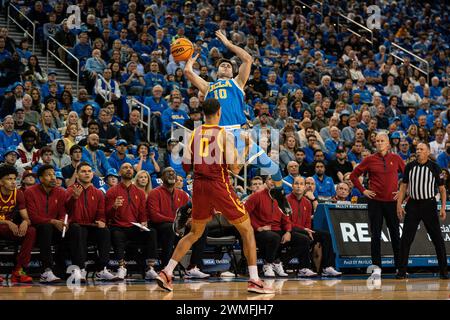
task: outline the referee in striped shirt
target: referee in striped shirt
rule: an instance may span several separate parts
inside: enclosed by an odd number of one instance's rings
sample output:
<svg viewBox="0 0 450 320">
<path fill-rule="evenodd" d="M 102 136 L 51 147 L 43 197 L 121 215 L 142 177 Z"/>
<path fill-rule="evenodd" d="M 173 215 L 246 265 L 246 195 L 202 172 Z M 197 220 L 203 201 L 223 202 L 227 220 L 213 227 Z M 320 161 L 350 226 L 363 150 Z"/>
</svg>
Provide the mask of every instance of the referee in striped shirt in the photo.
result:
<svg viewBox="0 0 450 320">
<path fill-rule="evenodd" d="M 442 235 L 437 210 L 437 202 L 435 197 L 438 189 L 440 194 L 442 203 L 441 209 L 439 215 L 442 220 L 445 220 L 446 216 L 445 206 L 446 202 L 446 192 L 443 180 L 440 177 L 440 168 L 434 161 L 429 160 L 430 148 L 428 144 L 420 143 L 416 149 L 417 160 L 406 165 L 406 166 L 397 201 L 397 213 L 400 221 L 404 218 L 403 232 L 400 245 L 400 256 L 399 267 L 397 275 L 397 279 L 405 279 L 407 264 L 410 248 L 416 234 L 419 223 L 423 221 L 426 229 L 431 239 L 436 251 L 440 272 L 440 279 L 448 279 L 447 270 L 447 261 L 445 244 Z M 407 191 L 409 197 L 404 210 L 402 205 L 406 192 Z"/>
</svg>

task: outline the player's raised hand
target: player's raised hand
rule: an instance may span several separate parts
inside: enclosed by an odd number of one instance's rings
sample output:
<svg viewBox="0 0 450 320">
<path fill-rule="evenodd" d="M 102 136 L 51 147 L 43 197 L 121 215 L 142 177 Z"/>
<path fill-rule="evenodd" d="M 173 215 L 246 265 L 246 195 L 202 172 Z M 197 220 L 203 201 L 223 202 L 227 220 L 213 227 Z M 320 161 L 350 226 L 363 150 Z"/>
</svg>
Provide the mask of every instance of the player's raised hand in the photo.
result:
<svg viewBox="0 0 450 320">
<path fill-rule="evenodd" d="M 215 34 L 220 41 L 226 46 L 230 45 L 232 43 L 227 39 L 226 35 L 225 35 L 219 30 L 218 29 L 215 33 Z"/>
<path fill-rule="evenodd" d="M 187 68 L 192 69 L 193 64 L 195 63 L 198 58 L 200 54 L 198 53 L 196 54 L 191 56 L 187 61 L 185 65 L 185 69 Z"/>
<path fill-rule="evenodd" d="M 82 186 L 77 184 L 75 184 L 73 190 L 73 198 L 78 199 L 81 194 L 83 190 Z"/>
</svg>

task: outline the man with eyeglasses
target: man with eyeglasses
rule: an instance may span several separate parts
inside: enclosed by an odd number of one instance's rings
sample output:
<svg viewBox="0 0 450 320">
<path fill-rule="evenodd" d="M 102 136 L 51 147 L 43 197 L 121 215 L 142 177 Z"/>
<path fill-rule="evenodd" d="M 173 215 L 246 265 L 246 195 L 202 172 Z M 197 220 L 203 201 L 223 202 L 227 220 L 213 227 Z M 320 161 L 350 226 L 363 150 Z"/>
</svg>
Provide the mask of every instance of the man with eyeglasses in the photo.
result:
<svg viewBox="0 0 450 320">
<path fill-rule="evenodd" d="M 402 139 L 400 142 L 399 146 L 399 150 L 397 154 L 405 161 L 407 161 L 411 155 L 410 147 L 409 143 L 406 139 Z"/>
</svg>

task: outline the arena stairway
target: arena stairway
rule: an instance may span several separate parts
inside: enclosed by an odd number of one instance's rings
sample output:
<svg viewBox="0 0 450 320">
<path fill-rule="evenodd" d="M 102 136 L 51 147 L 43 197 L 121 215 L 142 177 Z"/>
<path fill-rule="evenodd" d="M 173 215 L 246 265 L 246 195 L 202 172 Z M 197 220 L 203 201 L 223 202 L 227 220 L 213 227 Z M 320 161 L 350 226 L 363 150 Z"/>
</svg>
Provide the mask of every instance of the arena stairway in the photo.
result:
<svg viewBox="0 0 450 320">
<path fill-rule="evenodd" d="M 55 63 L 55 59 L 51 56 L 49 56 L 48 67 L 47 64 L 47 58 L 43 53 L 44 45 L 46 48 L 46 42 L 40 41 L 36 41 L 35 46 L 35 50 L 34 54 L 38 57 L 39 63 L 46 73 L 49 70 L 55 70 L 57 74 L 57 82 L 63 85 L 71 84 L 73 89 L 73 94 L 75 97 L 78 93 L 76 91 L 76 80 L 72 80 L 70 76 L 71 72 L 64 67 L 57 67 Z M 16 43 L 17 46 L 24 37 L 23 31 L 16 26 L 12 21 L 10 21 L 9 30 L 9 35 Z M 7 22 L 7 15 L 5 9 L 3 13 L 0 17 L 0 28 L 8 27 Z M 32 50 L 32 43 L 30 39 L 30 47 L 29 45 L 30 51 Z M 80 82 L 79 88 L 85 88 Z"/>
</svg>

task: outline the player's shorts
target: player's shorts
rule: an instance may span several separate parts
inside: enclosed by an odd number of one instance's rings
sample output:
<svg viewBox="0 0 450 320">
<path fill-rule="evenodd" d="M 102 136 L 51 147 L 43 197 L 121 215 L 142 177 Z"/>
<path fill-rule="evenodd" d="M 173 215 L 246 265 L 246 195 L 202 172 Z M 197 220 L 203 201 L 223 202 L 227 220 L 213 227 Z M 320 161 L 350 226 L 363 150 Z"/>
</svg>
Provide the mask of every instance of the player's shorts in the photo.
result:
<svg viewBox="0 0 450 320">
<path fill-rule="evenodd" d="M 222 180 L 215 180 L 217 181 L 197 179 L 193 182 L 192 205 L 192 218 L 193 222 L 206 222 L 210 221 L 215 212 L 221 212 L 231 224 L 239 224 L 250 218 L 243 204 L 239 199 L 229 182 L 225 182 Z"/>
</svg>

